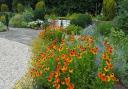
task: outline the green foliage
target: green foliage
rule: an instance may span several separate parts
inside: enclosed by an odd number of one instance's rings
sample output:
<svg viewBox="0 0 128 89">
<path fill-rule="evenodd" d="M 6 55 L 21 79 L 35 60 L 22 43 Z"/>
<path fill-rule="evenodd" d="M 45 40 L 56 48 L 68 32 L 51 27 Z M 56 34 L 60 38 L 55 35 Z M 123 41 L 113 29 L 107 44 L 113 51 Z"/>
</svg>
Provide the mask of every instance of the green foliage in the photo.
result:
<svg viewBox="0 0 128 89">
<path fill-rule="evenodd" d="M 45 7 L 45 3 L 42 1 L 39 2 L 38 1 L 35 7 L 35 9 L 44 9 Z"/>
<path fill-rule="evenodd" d="M 24 19 L 28 22 L 32 21 L 34 17 L 32 8 L 26 8 L 24 12 L 23 13 Z"/>
<path fill-rule="evenodd" d="M 112 22 L 108 21 L 104 21 L 106 22 L 101 22 L 97 24 L 97 31 L 101 33 L 103 35 L 107 35 L 111 32 L 112 26 L 113 28 Z"/>
<path fill-rule="evenodd" d="M 35 20 L 39 19 L 43 20 L 41 19 L 45 20 L 44 19 L 45 12 L 44 9 L 35 9 L 34 12 L 34 18 Z"/>
<path fill-rule="evenodd" d="M 80 34 L 80 32 L 82 29 L 80 26 L 72 25 L 68 26 L 66 29 L 66 33 L 69 34 Z"/>
<path fill-rule="evenodd" d="M 5 31 L 6 30 L 6 26 L 1 22 L 0 23 L 0 32 Z"/>
<path fill-rule="evenodd" d="M 115 18 L 113 21 L 113 23 L 116 29 L 117 28 L 121 29 L 125 32 L 128 32 L 128 15 L 127 14 L 123 14 L 121 15 L 120 15 L 116 17 Z"/>
<path fill-rule="evenodd" d="M 24 11 L 24 6 L 20 3 L 18 3 L 16 9 L 17 7 L 17 12 L 20 13 Z"/>
<path fill-rule="evenodd" d="M 117 51 L 114 51 L 113 61 L 114 65 L 114 71 L 120 80 L 121 83 L 124 83 L 122 84 L 128 87 L 127 84 L 128 86 L 128 75 L 127 77 L 128 73 L 128 54 L 127 56 L 128 52 L 128 35 L 124 35 L 126 34 L 122 31 L 121 30 L 117 30 L 113 29 L 111 33 L 109 38 L 108 38 L 111 43 L 112 45 L 113 43 L 114 49 L 115 50 Z"/>
<path fill-rule="evenodd" d="M 71 20 L 71 24 L 77 25 L 82 27 L 83 28 L 84 28 L 90 24 L 92 23 L 92 19 L 90 15 L 86 14 L 73 14 L 69 17 Z"/>
<path fill-rule="evenodd" d="M 115 16 L 116 12 L 114 11 L 116 11 L 115 7 L 116 9 L 116 4 L 115 0 L 103 0 L 103 14 L 106 18 L 106 20 L 112 20 Z"/>
<path fill-rule="evenodd" d="M 9 10 L 7 5 L 6 4 L 2 4 L 1 7 L 1 12 L 7 12 Z"/>
<path fill-rule="evenodd" d="M 11 25 L 9 26 L 18 27 L 27 27 L 27 22 L 24 18 L 24 16 L 20 14 L 16 14 L 15 16 L 11 18 L 9 24 Z"/>
<path fill-rule="evenodd" d="M 1 15 L 0 18 L 0 22 L 5 23 L 6 20 L 5 15 Z"/>
<path fill-rule="evenodd" d="M 35 20 L 40 19 L 44 19 L 45 11 L 45 3 L 42 1 L 39 2 L 38 1 L 35 7 L 34 14 L 34 18 Z"/>
</svg>

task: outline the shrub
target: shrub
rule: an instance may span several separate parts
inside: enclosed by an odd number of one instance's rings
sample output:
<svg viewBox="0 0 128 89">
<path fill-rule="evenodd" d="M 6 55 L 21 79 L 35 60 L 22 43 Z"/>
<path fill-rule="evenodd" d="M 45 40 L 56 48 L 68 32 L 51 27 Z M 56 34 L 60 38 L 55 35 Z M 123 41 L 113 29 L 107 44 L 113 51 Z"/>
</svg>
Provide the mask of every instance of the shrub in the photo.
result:
<svg viewBox="0 0 128 89">
<path fill-rule="evenodd" d="M 106 20 L 110 20 L 113 19 L 116 13 L 115 11 L 116 9 L 116 1 L 114 0 L 103 0 L 103 14 L 106 18 Z"/>
<path fill-rule="evenodd" d="M 0 32 L 5 31 L 6 30 L 6 26 L 1 22 L 0 23 Z"/>
<path fill-rule="evenodd" d="M 35 9 L 34 12 L 34 18 L 35 20 L 39 19 L 44 20 L 44 17 L 45 13 L 44 9 Z"/>
<path fill-rule="evenodd" d="M 24 19 L 28 22 L 32 21 L 34 17 L 32 8 L 26 8 L 24 12 L 23 13 Z"/>
<path fill-rule="evenodd" d="M 38 1 L 35 7 L 35 9 L 44 9 L 45 7 L 45 3 L 42 1 L 39 2 Z"/>
<path fill-rule="evenodd" d="M 0 22 L 5 23 L 6 20 L 5 15 L 1 15 L 3 16 L 0 16 Z"/>
<path fill-rule="evenodd" d="M 80 34 L 80 32 L 82 29 L 80 26 L 70 25 L 66 28 L 67 35 L 68 34 Z"/>
<path fill-rule="evenodd" d="M 7 12 L 9 10 L 7 5 L 6 4 L 2 4 L 1 7 L 1 12 Z"/>
<path fill-rule="evenodd" d="M 122 14 L 122 15 L 115 17 L 115 19 L 113 21 L 114 27 L 118 29 L 118 28 L 123 30 L 124 32 L 128 32 L 128 15 L 126 14 Z"/>
<path fill-rule="evenodd" d="M 92 23 L 92 21 L 91 16 L 90 16 L 86 14 L 73 14 L 69 17 L 71 20 L 71 24 L 77 25 L 82 27 L 83 28 L 84 28 L 90 24 Z"/>
<path fill-rule="evenodd" d="M 15 16 L 10 19 L 9 24 L 10 26 L 17 27 L 27 27 L 27 22 L 24 18 L 23 15 L 20 14 L 16 14 Z"/>
<path fill-rule="evenodd" d="M 28 27 L 35 29 L 42 29 L 42 28 L 44 25 L 44 21 L 40 20 L 36 20 L 38 21 L 33 21 L 28 23 Z"/>
<path fill-rule="evenodd" d="M 108 35 L 111 31 L 112 26 L 113 27 L 112 23 L 109 21 L 104 21 L 106 22 L 102 22 L 98 23 L 97 27 L 97 31 L 101 33 L 103 35 Z"/>
<path fill-rule="evenodd" d="M 40 19 L 44 19 L 45 11 L 45 3 L 42 1 L 41 1 L 37 3 L 35 7 L 34 16 L 35 20 Z"/>
<path fill-rule="evenodd" d="M 80 38 L 78 39 L 74 39 L 76 38 L 72 35 L 69 39 L 62 39 L 62 41 L 58 45 L 56 39 L 54 40 L 45 47 L 45 46 L 41 49 L 42 51 L 36 58 L 34 57 L 32 60 L 32 67 L 30 71 L 31 74 L 34 79 L 35 82 L 34 89 L 44 89 L 42 88 L 49 89 L 54 89 L 52 88 L 59 89 L 67 89 L 65 88 L 74 89 L 112 89 L 113 85 L 113 81 L 116 79 L 114 75 L 112 75 L 111 76 L 112 70 L 110 69 L 107 70 L 110 72 L 108 72 L 101 68 L 98 69 L 96 66 L 94 59 L 95 59 L 97 54 L 99 54 L 99 52 L 97 46 L 95 46 L 93 42 L 94 42 L 93 38 L 90 36 L 80 36 Z M 102 79 L 100 80 L 97 76 L 96 78 L 98 70 L 100 71 L 101 74 L 98 76 Z M 104 67 L 103 65 L 105 65 L 105 60 L 109 60 L 107 59 L 101 61 L 104 61 L 104 64 L 100 64 Z M 109 55 L 110 51 L 111 50 L 106 50 Z M 103 75 L 101 72 L 105 73 Z"/>
<path fill-rule="evenodd" d="M 114 67 L 114 71 L 119 79 L 120 79 L 120 81 L 124 86 L 128 87 L 128 75 L 127 77 L 128 73 L 128 54 L 127 56 L 128 52 L 128 35 L 124 35 L 126 34 L 122 31 L 121 30 L 117 30 L 113 29 L 111 33 L 109 38 L 108 38 L 111 43 L 113 46 L 115 51 L 114 52 L 113 61 Z"/>
<path fill-rule="evenodd" d="M 24 6 L 20 3 L 17 4 L 17 8 L 16 8 L 18 13 L 20 13 L 24 11 Z"/>
</svg>

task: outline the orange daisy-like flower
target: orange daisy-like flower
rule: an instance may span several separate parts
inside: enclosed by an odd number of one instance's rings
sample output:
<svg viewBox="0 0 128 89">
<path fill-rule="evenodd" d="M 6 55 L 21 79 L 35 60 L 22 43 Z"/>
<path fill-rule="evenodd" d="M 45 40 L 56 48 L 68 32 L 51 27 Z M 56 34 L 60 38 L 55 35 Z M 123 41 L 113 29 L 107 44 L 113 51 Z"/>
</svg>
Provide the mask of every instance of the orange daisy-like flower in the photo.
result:
<svg viewBox="0 0 128 89">
<path fill-rule="evenodd" d="M 111 54 L 112 54 L 113 48 L 110 46 L 108 46 L 107 49 L 108 53 Z"/>
<path fill-rule="evenodd" d="M 70 83 L 70 77 L 66 77 L 68 78 L 65 78 L 65 82 L 68 87 Z"/>
<path fill-rule="evenodd" d="M 70 41 L 73 42 L 75 41 L 75 36 L 73 35 L 70 36 Z"/>
<path fill-rule="evenodd" d="M 63 47 L 59 47 L 58 50 L 59 52 L 63 50 Z"/>
<path fill-rule="evenodd" d="M 60 89 L 60 84 L 58 84 L 54 87 L 57 89 Z"/>
<path fill-rule="evenodd" d="M 69 50 L 71 58 L 72 57 L 77 55 L 77 54 L 76 50 Z"/>
<path fill-rule="evenodd" d="M 109 69 L 107 65 L 105 68 L 104 66 L 104 71 L 107 72 L 109 71 Z"/>
<path fill-rule="evenodd" d="M 107 60 L 109 60 L 110 59 L 108 55 L 108 53 L 103 53 L 102 55 L 102 59 Z"/>
<path fill-rule="evenodd" d="M 98 53 L 99 49 L 97 47 L 95 48 L 91 48 L 90 50 L 92 54 L 96 55 Z"/>
<path fill-rule="evenodd" d="M 109 69 L 112 69 L 113 67 L 113 65 L 109 62 L 111 61 L 106 61 L 106 63 Z"/>
<path fill-rule="evenodd" d="M 67 89 L 74 89 L 74 84 L 70 83 L 69 88 Z"/>
<path fill-rule="evenodd" d="M 41 53 L 42 58 L 46 57 L 46 53 L 42 52 L 44 53 Z"/>
<path fill-rule="evenodd" d="M 82 51 L 86 51 L 86 48 L 80 45 L 80 50 Z"/>
<path fill-rule="evenodd" d="M 68 68 L 67 66 L 63 66 L 61 70 L 63 71 L 61 72 L 66 72 Z"/>
<path fill-rule="evenodd" d="M 62 54 L 61 57 L 62 59 L 66 59 L 67 58 L 67 54 Z"/>
<path fill-rule="evenodd" d="M 104 73 L 103 75 L 101 72 L 97 74 L 99 75 L 98 76 L 101 80 L 105 82 L 106 80 L 107 82 L 107 78 Z"/>
</svg>

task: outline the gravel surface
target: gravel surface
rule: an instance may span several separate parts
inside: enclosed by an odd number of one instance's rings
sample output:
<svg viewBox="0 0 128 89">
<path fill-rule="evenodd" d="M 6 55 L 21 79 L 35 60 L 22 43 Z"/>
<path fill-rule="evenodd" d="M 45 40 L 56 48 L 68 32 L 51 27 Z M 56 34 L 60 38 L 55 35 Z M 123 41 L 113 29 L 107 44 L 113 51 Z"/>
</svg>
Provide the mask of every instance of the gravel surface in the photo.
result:
<svg viewBox="0 0 128 89">
<path fill-rule="evenodd" d="M 0 38 L 0 89 L 12 89 L 14 85 L 27 71 L 28 66 L 28 62 L 30 59 L 31 52 L 29 48 L 29 46 L 22 44 L 18 42 L 12 41 L 2 38 Z"/>
<path fill-rule="evenodd" d="M 26 28 L 28 29 L 24 28 L 11 28 L 10 26 L 9 31 L 1 32 L 0 33 L 0 38 L 3 38 L 15 41 L 21 43 L 28 45 L 31 45 L 32 39 L 36 37 L 37 37 L 38 33 L 42 30 L 36 30 L 30 29 Z"/>
</svg>

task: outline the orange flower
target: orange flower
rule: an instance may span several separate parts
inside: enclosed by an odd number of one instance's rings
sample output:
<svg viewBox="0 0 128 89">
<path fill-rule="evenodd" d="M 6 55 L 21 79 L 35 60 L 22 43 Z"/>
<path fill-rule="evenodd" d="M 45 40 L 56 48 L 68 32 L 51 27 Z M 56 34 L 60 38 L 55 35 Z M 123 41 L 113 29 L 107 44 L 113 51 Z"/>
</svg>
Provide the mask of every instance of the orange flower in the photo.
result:
<svg viewBox="0 0 128 89">
<path fill-rule="evenodd" d="M 41 53 L 42 58 L 46 57 L 46 55 L 43 51 L 43 53 Z"/>
<path fill-rule="evenodd" d="M 107 49 L 108 53 L 111 54 L 112 54 L 113 48 L 110 46 L 108 46 Z"/>
<path fill-rule="evenodd" d="M 67 66 L 63 66 L 61 70 L 63 71 L 61 72 L 66 72 L 68 68 Z"/>
<path fill-rule="evenodd" d="M 93 53 L 92 54 L 96 55 L 98 53 L 99 49 L 97 47 L 95 48 L 91 48 L 91 50 L 89 50 Z"/>
<path fill-rule="evenodd" d="M 71 57 L 77 55 L 77 54 L 76 50 L 69 50 L 70 54 Z"/>
<path fill-rule="evenodd" d="M 109 69 L 112 69 L 113 65 L 109 62 L 111 61 L 106 61 L 106 63 Z"/>
<path fill-rule="evenodd" d="M 107 60 L 111 60 L 108 55 L 108 53 L 103 53 L 102 55 L 102 59 Z"/>
<path fill-rule="evenodd" d="M 58 50 L 59 52 L 63 50 L 63 47 L 59 47 Z"/>
<path fill-rule="evenodd" d="M 104 66 L 104 71 L 107 72 L 109 71 L 109 69 L 107 65 L 105 68 Z"/>
<path fill-rule="evenodd" d="M 61 59 L 58 57 L 54 60 L 59 61 Z"/>
<path fill-rule="evenodd" d="M 56 87 L 56 89 L 60 89 L 60 84 L 58 84 L 54 87 Z"/>
<path fill-rule="evenodd" d="M 106 76 L 108 82 L 110 82 L 111 79 L 110 76 Z"/>
<path fill-rule="evenodd" d="M 86 51 L 86 47 L 85 49 L 81 44 L 80 47 L 81 52 L 82 51 Z"/>
<path fill-rule="evenodd" d="M 70 83 L 70 77 L 66 77 L 68 78 L 65 78 L 65 82 L 68 87 Z"/>
<path fill-rule="evenodd" d="M 70 40 L 72 42 L 74 42 L 75 38 L 75 36 L 73 35 L 71 35 Z"/>
<path fill-rule="evenodd" d="M 67 57 L 67 54 L 62 54 L 61 58 L 64 59 Z"/>
<path fill-rule="evenodd" d="M 69 88 L 67 89 L 74 89 L 74 84 L 70 83 Z"/>
<path fill-rule="evenodd" d="M 60 83 L 63 85 L 66 83 L 63 81 Z"/>
</svg>

